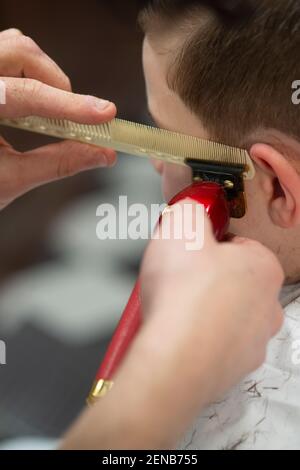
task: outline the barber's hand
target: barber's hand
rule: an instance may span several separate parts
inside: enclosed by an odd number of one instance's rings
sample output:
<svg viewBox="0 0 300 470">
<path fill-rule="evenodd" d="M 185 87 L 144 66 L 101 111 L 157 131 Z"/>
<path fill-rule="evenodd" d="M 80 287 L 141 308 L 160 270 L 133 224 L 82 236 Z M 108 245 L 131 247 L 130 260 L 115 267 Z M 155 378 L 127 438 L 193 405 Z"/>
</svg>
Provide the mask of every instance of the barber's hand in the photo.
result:
<svg viewBox="0 0 300 470">
<path fill-rule="evenodd" d="M 72 94 L 70 81 L 60 68 L 37 45 L 34 41 L 17 30 L 12 29 L 0 33 L 0 85 L 2 89 L 6 87 L 6 104 L 0 104 L 0 118 L 15 118 L 33 115 L 44 117 L 72 120 L 79 123 L 96 124 L 111 120 L 115 117 L 116 109 L 112 103 L 90 96 Z M 98 167 L 104 167 L 113 165 L 116 158 L 115 152 L 108 149 L 103 149 L 84 144 L 68 141 L 50 145 L 24 153 L 17 152 L 5 141 L 0 136 L 0 210 L 19 196 L 35 187 L 48 182 L 70 176 L 82 171 Z"/>
<path fill-rule="evenodd" d="M 139 339 L 140 355 L 145 351 L 151 351 L 150 363 L 157 363 L 155 375 L 145 363 L 145 369 L 155 383 L 157 378 L 157 388 L 165 398 L 164 393 L 170 393 L 169 401 L 182 417 L 181 425 L 192 419 L 198 408 L 217 398 L 250 372 L 258 368 L 264 361 L 268 342 L 279 330 L 283 321 L 283 313 L 278 300 L 279 292 L 283 282 L 283 272 L 275 256 L 257 242 L 241 239 L 234 240 L 230 243 L 217 243 L 213 235 L 210 222 L 206 219 L 204 248 L 200 251 L 186 251 L 187 240 L 155 240 L 151 242 L 145 256 L 141 277 L 143 300 L 143 309 L 147 321 Z M 171 215 L 166 213 L 163 223 L 167 223 Z M 172 395 L 168 383 L 173 387 L 176 393 Z"/>
<path fill-rule="evenodd" d="M 109 394 L 84 413 L 66 437 L 62 447 L 66 449 L 167 449 L 173 446 L 203 408 L 240 380 L 245 375 L 260 366 L 265 357 L 267 343 L 280 328 L 283 318 L 278 296 L 283 280 L 282 270 L 275 257 L 258 243 L 246 240 L 237 239 L 230 243 L 218 244 L 213 237 L 210 221 L 205 220 L 205 247 L 199 252 L 186 251 L 186 243 L 191 240 L 156 240 L 151 242 L 145 256 L 141 274 L 144 325 L 131 347 L 115 379 L 115 384 Z M 163 217 L 166 225 L 170 214 Z M 184 217 L 186 223 L 192 222 Z"/>
</svg>

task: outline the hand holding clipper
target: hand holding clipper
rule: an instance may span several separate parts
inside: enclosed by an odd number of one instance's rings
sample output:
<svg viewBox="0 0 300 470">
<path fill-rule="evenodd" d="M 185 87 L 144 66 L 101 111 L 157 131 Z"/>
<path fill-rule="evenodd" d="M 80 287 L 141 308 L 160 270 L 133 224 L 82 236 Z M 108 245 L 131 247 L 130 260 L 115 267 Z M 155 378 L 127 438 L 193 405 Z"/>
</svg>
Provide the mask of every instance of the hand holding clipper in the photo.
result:
<svg viewBox="0 0 300 470">
<path fill-rule="evenodd" d="M 88 401 L 91 405 L 97 399 L 103 397 L 111 388 L 113 384 L 113 379 L 115 374 L 123 360 L 142 323 L 142 310 L 140 294 L 140 283 L 138 281 L 132 293 L 103 361 L 97 374 L 95 382 L 90 394 Z M 211 221 L 216 239 L 221 241 L 224 237 L 228 228 L 230 217 L 229 205 L 227 201 L 225 192 L 220 184 L 208 182 L 196 182 L 181 192 L 171 200 L 169 207 L 181 201 L 188 199 L 193 200 L 202 205 L 203 205 Z"/>
</svg>

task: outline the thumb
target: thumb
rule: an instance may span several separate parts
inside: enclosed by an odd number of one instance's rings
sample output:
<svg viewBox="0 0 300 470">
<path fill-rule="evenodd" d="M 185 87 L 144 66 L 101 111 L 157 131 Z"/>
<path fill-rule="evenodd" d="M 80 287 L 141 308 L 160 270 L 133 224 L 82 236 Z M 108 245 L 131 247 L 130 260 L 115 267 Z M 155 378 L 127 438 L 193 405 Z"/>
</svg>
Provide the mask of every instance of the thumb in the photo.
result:
<svg viewBox="0 0 300 470">
<path fill-rule="evenodd" d="M 28 152 L 22 153 L 17 152 L 11 146 L 1 139 L 0 154 L 0 161 L 1 165 L 0 178 L 0 205 L 2 209 L 12 201 L 26 192 L 36 187 L 46 183 L 70 176 L 89 169 L 107 166 L 111 166 L 115 163 L 116 157 L 115 152 L 108 149 L 103 149 L 86 144 L 80 144 L 76 142 L 66 141 L 53 144 Z"/>
<path fill-rule="evenodd" d="M 64 141 L 55 144 L 51 144 L 23 154 L 19 155 L 19 168 L 22 168 L 22 178 L 25 186 L 31 188 L 53 181 L 74 175 L 82 171 L 100 167 L 107 167 L 111 166 L 115 163 L 116 157 L 115 152 L 109 149 L 103 149 L 86 144 L 80 144 L 76 142 L 68 141 Z"/>
</svg>

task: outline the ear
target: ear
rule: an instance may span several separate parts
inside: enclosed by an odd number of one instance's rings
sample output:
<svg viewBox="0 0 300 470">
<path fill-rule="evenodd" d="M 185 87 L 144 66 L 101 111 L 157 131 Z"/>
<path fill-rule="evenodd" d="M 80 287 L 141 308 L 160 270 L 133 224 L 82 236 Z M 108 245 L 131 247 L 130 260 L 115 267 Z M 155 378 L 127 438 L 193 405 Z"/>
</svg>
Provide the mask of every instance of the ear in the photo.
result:
<svg viewBox="0 0 300 470">
<path fill-rule="evenodd" d="M 250 151 L 250 155 L 253 160 L 261 171 L 261 186 L 267 197 L 269 206 L 269 214 L 274 224 L 283 228 L 293 228 L 300 223 L 300 176 L 288 158 L 270 145 L 262 144 L 254 144 Z"/>
</svg>

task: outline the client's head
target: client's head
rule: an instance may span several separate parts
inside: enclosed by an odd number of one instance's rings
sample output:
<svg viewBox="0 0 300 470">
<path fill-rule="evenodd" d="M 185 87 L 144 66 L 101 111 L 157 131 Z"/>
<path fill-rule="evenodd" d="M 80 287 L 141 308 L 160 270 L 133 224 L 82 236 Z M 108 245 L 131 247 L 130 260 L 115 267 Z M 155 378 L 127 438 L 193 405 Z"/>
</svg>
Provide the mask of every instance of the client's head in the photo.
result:
<svg viewBox="0 0 300 470">
<path fill-rule="evenodd" d="M 289 282 L 300 280 L 300 107 L 297 103 L 300 93 L 292 88 L 300 85 L 294 82 L 300 79 L 300 2 L 296 0 L 261 0 L 254 15 L 246 22 L 239 24 L 222 21 L 214 12 L 197 0 L 152 0 L 150 7 L 141 11 L 140 22 L 145 33 L 143 59 L 150 113 L 159 127 L 248 149 L 257 169 L 256 179 L 246 184 L 248 207 L 246 218 L 239 220 L 232 220 L 231 231 L 239 235 L 253 238 L 262 242 L 277 254 L 285 270 Z M 159 167 L 162 174 L 165 197 L 168 199 L 191 182 L 190 170 L 166 164 Z"/>
</svg>

